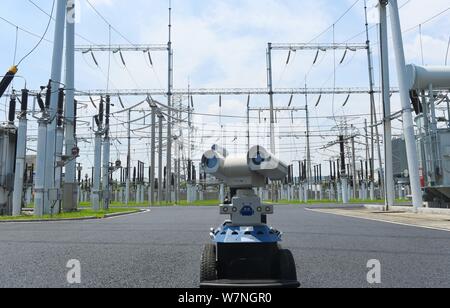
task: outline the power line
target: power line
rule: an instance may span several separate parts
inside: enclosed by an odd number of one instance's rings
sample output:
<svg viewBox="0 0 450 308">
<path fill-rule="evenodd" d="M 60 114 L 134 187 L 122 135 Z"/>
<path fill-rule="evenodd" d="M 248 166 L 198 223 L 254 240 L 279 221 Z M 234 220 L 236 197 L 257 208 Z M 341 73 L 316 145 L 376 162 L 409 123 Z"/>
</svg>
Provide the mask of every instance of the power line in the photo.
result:
<svg viewBox="0 0 450 308">
<path fill-rule="evenodd" d="M 55 20 L 56 19 L 52 16 L 41 7 L 32 0 L 28 0 L 31 4 L 44 14 L 51 18 L 54 22 Z M 78 37 L 91 44 L 95 44 L 94 42 L 81 35 L 77 33 L 75 35 Z"/>
<path fill-rule="evenodd" d="M 86 0 L 87 3 L 98 16 L 107 24 L 109 28 L 115 32 L 128 43 L 134 46 L 138 46 L 139 45 L 135 44 L 118 30 L 117 28 L 112 25 L 104 15 L 102 15 L 90 1 L 91 0 Z M 158 82 L 158 83 L 162 84 L 160 82 L 160 79 L 153 65 L 151 65 L 152 70 L 155 75 Z"/>
<path fill-rule="evenodd" d="M 40 39 L 41 37 L 41 35 L 34 33 L 24 28 L 17 25 L 5 18 L 0 16 L 0 20 L 2 20 L 10 25 L 15 28 L 18 29 L 23 32 L 29 35 Z M 44 38 L 43 41 L 45 41 L 51 44 L 53 44 L 53 41 L 49 40 Z"/>
<path fill-rule="evenodd" d="M 53 0 L 52 8 L 50 16 L 45 30 L 43 34 L 37 44 L 32 48 L 30 52 L 29 52 L 18 62 L 17 66 L 18 66 L 35 51 L 40 45 L 45 38 L 46 35 L 49 29 L 54 11 L 56 0 Z"/>
<path fill-rule="evenodd" d="M 332 24 L 328 27 L 322 32 L 307 43 L 310 43 L 316 40 L 326 33 L 331 29 L 345 17 L 356 5 L 361 0 L 356 0 L 338 19 Z"/>
<path fill-rule="evenodd" d="M 406 33 L 411 31 L 428 23 L 441 16 L 447 12 L 450 11 L 450 7 L 449 7 L 444 10 L 440 12 L 435 15 L 434 15 L 421 23 L 413 27 L 407 29 L 402 32 L 402 33 Z"/>
<path fill-rule="evenodd" d="M 447 47 L 445 59 L 445 65 L 449 64 L 448 63 L 448 59 L 450 50 L 450 35 L 449 37 L 448 45 Z"/>
<path fill-rule="evenodd" d="M 136 45 L 133 43 L 125 36 L 115 27 L 102 15 L 90 1 L 91 0 L 86 0 L 87 3 L 102 20 L 115 32 L 126 41 L 130 44 L 132 45 Z"/>
<path fill-rule="evenodd" d="M 362 35 L 366 34 L 366 30 L 364 30 L 360 32 L 350 37 L 350 38 L 345 40 L 344 43 L 346 43 L 355 39 Z M 410 3 L 413 0 L 408 0 L 400 6 L 399 9 L 400 10 Z M 368 30 L 370 31 L 378 26 L 378 24 L 373 24 L 375 25 L 370 26 Z"/>
</svg>

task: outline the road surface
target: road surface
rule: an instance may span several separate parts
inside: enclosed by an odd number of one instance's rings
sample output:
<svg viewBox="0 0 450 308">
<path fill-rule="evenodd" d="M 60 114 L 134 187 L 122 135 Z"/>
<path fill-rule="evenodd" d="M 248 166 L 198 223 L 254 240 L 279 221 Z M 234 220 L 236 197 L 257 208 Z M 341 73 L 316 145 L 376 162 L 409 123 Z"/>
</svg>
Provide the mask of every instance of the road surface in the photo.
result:
<svg viewBox="0 0 450 308">
<path fill-rule="evenodd" d="M 209 229 L 223 222 L 216 207 L 171 207 L 167 208 L 154 208 L 150 212 L 98 221 L 39 223 L 0 223 L 0 287 L 70 287 L 66 279 L 68 261 L 72 259 L 80 260 L 82 287 L 197 287 L 199 279 L 199 263 L 202 246 L 209 241 Z M 284 232 L 284 247 L 291 249 L 296 259 L 299 279 L 303 287 L 371 287 L 367 281 L 367 261 L 374 259 L 381 261 L 382 287 L 450 287 L 450 232 L 431 230 L 313 212 L 309 211 L 302 206 L 277 206 L 275 215 L 269 217 L 270 224 Z"/>
</svg>

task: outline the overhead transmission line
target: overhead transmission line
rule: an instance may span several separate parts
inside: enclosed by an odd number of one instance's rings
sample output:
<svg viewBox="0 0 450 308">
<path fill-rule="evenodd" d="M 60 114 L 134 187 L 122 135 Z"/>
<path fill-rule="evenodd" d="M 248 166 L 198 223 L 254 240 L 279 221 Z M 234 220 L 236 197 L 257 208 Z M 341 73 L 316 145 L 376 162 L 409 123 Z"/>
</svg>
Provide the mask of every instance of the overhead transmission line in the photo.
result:
<svg viewBox="0 0 450 308">
<path fill-rule="evenodd" d="M 450 11 L 450 7 L 447 8 L 440 12 L 427 19 L 419 24 L 409 28 L 403 31 L 402 33 L 406 33 L 411 31 L 428 23 L 432 21 Z"/>
<path fill-rule="evenodd" d="M 108 27 L 116 33 L 123 39 L 128 43 L 133 46 L 138 47 L 138 45 L 134 43 L 128 38 L 125 35 L 109 22 L 109 21 L 93 4 L 90 0 L 86 0 L 87 3 L 98 16 L 102 19 L 104 23 L 108 25 Z M 149 57 L 150 65 L 160 86 L 162 87 L 159 76 L 158 75 L 154 67 L 150 56 Z M 135 79 L 132 75 L 131 77 L 131 72 L 126 68 L 128 73 L 133 81 L 135 83 Z"/>
<path fill-rule="evenodd" d="M 30 3 L 40 11 L 44 14 L 51 18 L 54 22 L 55 20 L 56 19 L 52 16 L 40 6 L 35 2 L 32 0 L 28 0 L 29 4 Z M 80 33 L 75 33 L 76 36 L 82 39 L 90 44 L 91 44 L 95 45 L 96 44 L 92 41 L 88 39 L 84 36 L 79 34 Z"/>
<path fill-rule="evenodd" d="M 356 0 L 339 18 L 323 31 L 315 37 L 308 42 L 308 44 L 313 42 L 315 41 L 326 33 L 338 24 L 360 1 L 361 0 Z"/>
<path fill-rule="evenodd" d="M 19 60 L 17 64 L 15 62 L 13 65 L 7 72 L 0 82 L 0 97 L 2 97 L 5 91 L 9 88 L 15 77 L 18 71 L 18 68 L 22 62 L 30 56 L 40 45 L 45 39 L 45 37 L 49 29 L 51 22 L 51 17 L 50 17 L 45 30 L 41 36 L 32 34 L 40 38 L 35 46 Z M 16 33 L 15 47 L 14 56 L 14 60 L 16 59 L 18 39 L 18 30 L 22 28 L 15 24 L 2 17 L 1 18 L 2 20 L 15 27 Z M 51 16 L 52 16 L 54 11 L 56 0 L 53 0 Z M 32 32 L 27 31 L 28 33 Z"/>
<path fill-rule="evenodd" d="M 40 38 L 36 45 L 24 56 L 21 59 L 17 64 L 16 67 L 17 67 L 34 52 L 40 45 L 45 38 L 49 29 L 52 19 L 54 11 L 56 0 L 53 0 L 53 2 L 50 16 L 46 26 L 45 30 L 43 34 Z"/>
<path fill-rule="evenodd" d="M 1 20 L 15 28 L 29 35 L 40 39 L 42 36 L 24 28 L 19 26 L 16 24 L 5 18 L 0 16 L 0 20 Z M 42 40 L 44 41 L 51 44 L 54 42 L 45 38 Z"/>
<path fill-rule="evenodd" d="M 350 38 L 345 40 L 344 43 L 346 43 L 353 40 L 362 35 L 366 34 L 366 30 L 364 30 L 360 32 L 350 37 Z M 400 10 L 410 3 L 413 0 L 407 0 L 406 2 L 401 5 L 400 4 L 399 10 Z M 379 25 L 375 24 L 371 26 L 367 29 L 370 31 Z"/>
</svg>

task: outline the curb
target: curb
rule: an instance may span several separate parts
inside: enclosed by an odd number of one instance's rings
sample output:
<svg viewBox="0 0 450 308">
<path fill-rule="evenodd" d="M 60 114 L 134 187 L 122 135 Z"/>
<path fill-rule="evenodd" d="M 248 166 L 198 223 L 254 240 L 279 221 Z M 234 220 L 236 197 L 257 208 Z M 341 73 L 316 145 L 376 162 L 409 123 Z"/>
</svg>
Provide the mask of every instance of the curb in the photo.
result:
<svg viewBox="0 0 450 308">
<path fill-rule="evenodd" d="M 135 214 L 149 212 L 149 210 L 144 210 L 140 209 L 142 210 L 129 211 L 129 212 L 118 213 L 106 214 L 103 219 L 124 216 Z"/>
<path fill-rule="evenodd" d="M 27 220 L 3 220 L 5 221 L 0 220 L 0 224 L 15 223 L 36 223 L 57 222 L 63 222 L 80 221 L 101 220 L 109 218 L 117 217 L 122 216 L 134 214 L 146 212 L 145 210 L 135 210 L 137 211 L 132 211 L 120 213 L 117 213 L 107 214 L 102 218 L 91 216 L 79 218 L 71 218 L 53 219 L 49 219 Z"/>
<path fill-rule="evenodd" d="M 428 208 L 419 208 L 417 212 L 420 214 L 426 214 L 445 215 L 449 215 L 450 217 L 450 209 Z M 414 213 L 414 209 L 412 207 L 400 206 L 394 206 L 390 208 L 393 210 L 402 211 L 413 213 Z M 384 209 L 384 206 L 364 205 L 365 208 L 371 210 L 380 210 L 380 211 Z"/>
<path fill-rule="evenodd" d="M 0 224 L 5 223 L 34 223 L 53 222 L 62 222 L 75 221 L 94 220 L 103 219 L 92 216 L 87 216 L 89 217 L 78 218 L 74 218 L 56 219 L 48 219 L 28 220 L 0 220 Z"/>
</svg>

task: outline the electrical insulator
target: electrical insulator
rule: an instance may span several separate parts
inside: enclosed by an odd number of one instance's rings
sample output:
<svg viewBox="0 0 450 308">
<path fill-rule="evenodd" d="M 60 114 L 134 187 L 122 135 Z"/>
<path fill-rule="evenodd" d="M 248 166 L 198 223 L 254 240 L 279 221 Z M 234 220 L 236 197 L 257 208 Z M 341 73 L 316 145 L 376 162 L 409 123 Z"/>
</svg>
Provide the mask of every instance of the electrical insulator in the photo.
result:
<svg viewBox="0 0 450 308">
<path fill-rule="evenodd" d="M 60 128 L 63 124 L 63 115 L 64 97 L 64 89 L 60 88 L 62 89 L 59 89 L 58 97 L 57 112 L 58 116 L 57 123 L 57 124 Z"/>
<path fill-rule="evenodd" d="M 50 80 L 47 87 L 46 97 L 45 104 L 46 109 L 50 109 L 49 108 L 51 105 L 51 90 L 52 92 L 51 80 Z"/>
<path fill-rule="evenodd" d="M 23 89 L 22 91 L 21 104 L 21 111 L 22 113 L 26 113 L 28 109 L 28 103 L 29 91 L 27 89 Z"/>
<path fill-rule="evenodd" d="M 102 97 L 100 102 L 99 109 L 99 122 L 102 123 L 103 123 L 104 115 L 104 102 Z"/>
<path fill-rule="evenodd" d="M 16 104 L 16 99 L 15 95 L 12 95 L 10 100 L 9 111 L 8 121 L 12 123 L 14 123 L 15 118 Z"/>
<path fill-rule="evenodd" d="M 75 148 L 72 148 L 71 152 L 73 157 L 79 157 L 80 151 L 81 150 L 77 147 L 73 147 Z"/>
<path fill-rule="evenodd" d="M 39 94 L 37 94 L 37 101 L 38 105 L 42 112 L 43 111 L 45 110 L 45 104 L 42 98 L 42 96 L 39 92 Z"/>
<path fill-rule="evenodd" d="M 0 83 L 0 97 L 2 97 L 4 93 L 7 89 L 13 80 L 15 76 L 18 71 L 18 67 L 14 66 L 10 68 L 3 78 Z"/>
</svg>

